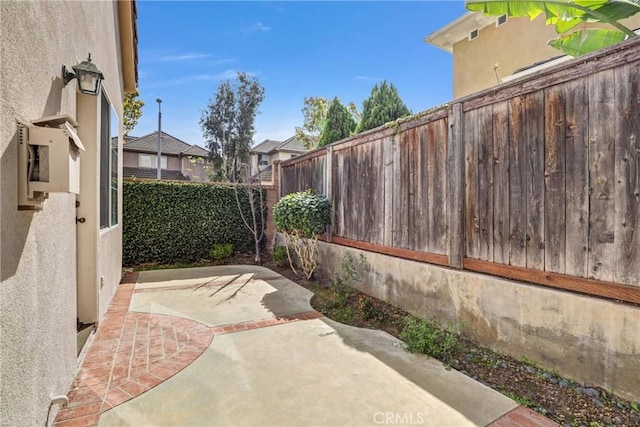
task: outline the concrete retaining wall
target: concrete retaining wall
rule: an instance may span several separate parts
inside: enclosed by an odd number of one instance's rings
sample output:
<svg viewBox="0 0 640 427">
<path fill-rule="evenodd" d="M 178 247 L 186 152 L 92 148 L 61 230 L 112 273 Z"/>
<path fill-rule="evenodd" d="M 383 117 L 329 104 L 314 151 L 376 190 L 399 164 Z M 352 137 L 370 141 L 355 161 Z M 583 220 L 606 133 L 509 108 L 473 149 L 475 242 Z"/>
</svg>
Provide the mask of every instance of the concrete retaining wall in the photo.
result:
<svg viewBox="0 0 640 427">
<path fill-rule="evenodd" d="M 355 256 L 361 253 L 365 254 L 367 266 L 363 282 L 356 285 L 359 290 L 403 308 L 413 314 L 426 318 L 434 316 L 444 323 L 455 321 L 464 322 L 466 335 L 480 343 L 519 359 L 523 356 L 536 361 L 543 367 L 556 370 L 564 376 L 592 385 L 600 386 L 630 400 L 640 401 L 640 383 L 637 376 L 640 371 L 640 308 L 605 300 L 502 279 L 481 274 L 459 271 L 327 243 L 320 242 L 318 272 L 330 278 L 341 272 L 341 260 L 349 253 Z"/>
</svg>

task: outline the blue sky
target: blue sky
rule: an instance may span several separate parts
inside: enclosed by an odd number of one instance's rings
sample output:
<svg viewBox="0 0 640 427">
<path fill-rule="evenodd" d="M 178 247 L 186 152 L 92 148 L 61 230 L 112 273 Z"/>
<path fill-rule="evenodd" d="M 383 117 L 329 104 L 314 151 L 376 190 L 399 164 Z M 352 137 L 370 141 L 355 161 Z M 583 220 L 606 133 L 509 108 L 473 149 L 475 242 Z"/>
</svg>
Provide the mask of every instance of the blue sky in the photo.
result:
<svg viewBox="0 0 640 427">
<path fill-rule="evenodd" d="M 162 129 L 186 142 L 205 146 L 199 123 L 200 116 L 222 80 L 233 79 L 238 70 L 254 74 L 265 88 L 265 98 L 256 121 L 255 144 L 267 138 L 283 140 L 293 135 L 295 127 L 302 124 L 302 109 L 304 96 L 339 97 L 345 104 L 353 100 L 360 108 L 374 84 L 385 79 L 394 84 L 405 103 L 415 113 L 448 101 L 452 98 L 452 55 L 425 43 L 422 38 L 465 13 L 463 1 L 348 2 L 336 1 L 312 2 L 237 2 L 201 1 L 190 2 L 138 1 L 139 74 L 140 97 L 145 103 L 142 117 L 131 135 L 140 136 L 157 130 L 157 97 L 162 99 Z"/>
</svg>

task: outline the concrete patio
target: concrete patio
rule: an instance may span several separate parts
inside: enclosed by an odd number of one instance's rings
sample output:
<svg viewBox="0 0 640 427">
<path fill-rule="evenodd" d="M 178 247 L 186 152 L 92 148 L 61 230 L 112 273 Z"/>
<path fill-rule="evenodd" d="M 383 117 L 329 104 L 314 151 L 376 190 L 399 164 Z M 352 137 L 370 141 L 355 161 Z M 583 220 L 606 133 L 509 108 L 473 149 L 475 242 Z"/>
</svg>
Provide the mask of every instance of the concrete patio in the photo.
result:
<svg viewBox="0 0 640 427">
<path fill-rule="evenodd" d="M 187 269 L 147 271 L 126 276 L 86 353 L 76 379 L 69 393 L 69 407 L 60 411 L 56 420 L 56 426 L 343 426 L 349 425 L 502 426 L 547 426 L 556 424 L 455 370 L 447 370 L 436 360 L 408 353 L 397 339 L 383 332 L 354 328 L 325 318 L 310 307 L 311 292 L 266 268 L 254 266 L 222 266 Z"/>
</svg>

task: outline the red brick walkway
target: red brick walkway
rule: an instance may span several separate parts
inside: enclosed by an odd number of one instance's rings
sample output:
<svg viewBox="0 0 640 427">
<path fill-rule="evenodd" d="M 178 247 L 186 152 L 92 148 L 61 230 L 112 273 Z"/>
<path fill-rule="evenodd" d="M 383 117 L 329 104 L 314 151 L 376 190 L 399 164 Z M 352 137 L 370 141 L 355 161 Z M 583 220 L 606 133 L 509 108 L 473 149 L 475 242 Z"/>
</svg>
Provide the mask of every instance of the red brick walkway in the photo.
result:
<svg viewBox="0 0 640 427">
<path fill-rule="evenodd" d="M 55 425 L 61 427 L 97 425 L 100 414 L 145 392 L 173 376 L 199 357 L 210 344 L 215 335 L 237 332 L 322 317 L 320 313 L 314 311 L 281 317 L 221 326 L 213 328 L 192 320 L 171 316 L 128 311 L 137 278 L 137 273 L 128 273 L 122 281 L 83 360 L 81 367 L 68 395 L 70 405 L 58 413 Z"/>
</svg>

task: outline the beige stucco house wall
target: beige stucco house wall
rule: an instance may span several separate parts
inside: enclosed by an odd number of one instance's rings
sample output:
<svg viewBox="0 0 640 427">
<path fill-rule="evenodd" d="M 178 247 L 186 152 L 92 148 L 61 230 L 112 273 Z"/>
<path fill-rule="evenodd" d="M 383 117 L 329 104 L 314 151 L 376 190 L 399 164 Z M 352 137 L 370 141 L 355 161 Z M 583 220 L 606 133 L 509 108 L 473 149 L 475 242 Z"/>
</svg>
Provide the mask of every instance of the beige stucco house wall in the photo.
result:
<svg viewBox="0 0 640 427">
<path fill-rule="evenodd" d="M 122 118 L 122 95 L 136 87 L 135 5 L 128 1 L 70 2 L 2 1 L 0 5 L 0 299 L 0 425 L 44 425 L 52 396 L 66 394 L 77 369 L 76 318 L 88 323 L 100 322 L 121 278 L 122 231 L 121 226 L 121 179 L 118 179 L 118 220 L 116 225 L 99 229 L 100 96 L 83 95 L 76 91 L 76 79 L 64 86 L 61 76 L 62 65 L 73 66 L 86 59 L 89 51 L 94 62 L 104 75 L 103 90 L 113 109 L 113 117 Z M 24 122 L 65 113 L 79 122 L 78 133 L 86 149 L 81 155 L 80 172 L 80 194 L 51 192 L 38 211 L 18 211 L 18 166 L 17 120 Z M 119 143 L 118 170 L 121 170 L 122 151 Z M 76 225 L 76 217 L 86 218 L 86 223 Z M 54 419 L 58 408 L 53 406 L 49 421 Z M 122 138 L 121 126 L 115 126 L 116 132 Z"/>
<path fill-rule="evenodd" d="M 426 37 L 425 41 L 453 54 L 453 86 L 454 98 L 458 98 L 496 85 L 509 78 L 515 71 L 539 62 L 562 56 L 561 52 L 547 45 L 547 41 L 557 37 L 554 27 L 546 25 L 544 16 L 539 16 L 532 21 L 528 17 L 510 18 L 503 24 L 499 25 L 496 17 L 469 12 L 448 25 Z M 640 14 L 620 22 L 633 30 L 640 27 Z M 470 39 L 470 32 L 478 30 L 477 37 Z"/>
</svg>

